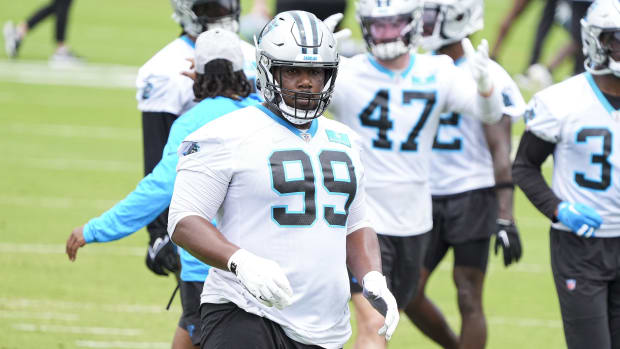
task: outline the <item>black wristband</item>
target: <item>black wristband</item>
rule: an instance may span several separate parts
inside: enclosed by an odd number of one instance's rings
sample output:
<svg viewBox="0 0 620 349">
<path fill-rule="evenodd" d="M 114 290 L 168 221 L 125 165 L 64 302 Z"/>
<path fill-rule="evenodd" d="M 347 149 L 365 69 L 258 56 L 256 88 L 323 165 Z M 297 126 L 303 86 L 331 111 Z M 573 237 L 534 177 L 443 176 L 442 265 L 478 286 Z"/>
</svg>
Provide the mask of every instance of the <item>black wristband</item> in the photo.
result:
<svg viewBox="0 0 620 349">
<path fill-rule="evenodd" d="M 510 182 L 500 182 L 495 184 L 495 189 L 506 189 L 504 188 L 514 189 L 515 186 L 513 182 L 512 181 Z"/>
</svg>

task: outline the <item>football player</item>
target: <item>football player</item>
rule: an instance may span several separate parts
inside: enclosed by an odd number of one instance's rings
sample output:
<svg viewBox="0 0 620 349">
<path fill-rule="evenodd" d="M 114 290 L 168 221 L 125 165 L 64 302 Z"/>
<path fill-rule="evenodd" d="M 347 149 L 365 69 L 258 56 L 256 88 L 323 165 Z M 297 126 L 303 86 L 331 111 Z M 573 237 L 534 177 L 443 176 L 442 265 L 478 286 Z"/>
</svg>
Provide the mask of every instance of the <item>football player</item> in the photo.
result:
<svg viewBox="0 0 620 349">
<path fill-rule="evenodd" d="M 195 41 L 199 34 L 208 29 L 220 28 L 237 33 L 239 26 L 238 22 L 240 11 L 239 0 L 170 0 L 174 10 L 173 19 L 179 23 L 183 30 L 182 35 L 160 50 L 139 69 L 137 79 L 137 92 L 138 108 L 142 113 L 144 164 L 145 176 L 151 173 L 156 164 L 161 160 L 162 152 L 167 141 L 171 125 L 177 118 L 196 104 L 195 97 L 192 89 L 193 81 L 181 74 L 189 69 L 190 65 L 189 61 L 194 55 Z M 176 249 L 167 237 L 166 229 L 168 212 L 166 210 L 147 226 L 150 238 L 146 259 L 147 267 L 160 276 L 179 272 L 179 264 Z M 245 58 L 245 70 L 247 78 L 254 81 L 254 48 L 246 42 L 241 43 Z"/>
<path fill-rule="evenodd" d="M 350 128 L 321 116 L 332 96 L 339 62 L 335 40 L 329 28 L 312 14 L 302 11 L 290 11 L 279 14 L 265 26 L 256 41 L 257 84 L 266 102 L 231 113 L 210 123 L 187 137 L 179 151 L 181 156 L 171 204 L 168 229 L 172 240 L 212 267 L 204 284 L 201 305 L 203 347 L 220 349 L 325 348 L 341 348 L 351 335 L 347 265 L 364 283 L 364 293 L 382 314 L 381 334 L 389 339 L 397 325 L 399 317 L 395 301 L 381 272 L 379 248 L 374 230 L 370 227 L 365 208 L 364 171 L 361 163 L 359 139 Z M 218 228 L 209 223 L 217 215 Z"/>
<path fill-rule="evenodd" d="M 513 167 L 513 175 L 516 182 L 536 208 L 551 220 L 550 239 L 551 266 L 560 305 L 567 348 L 620 348 L 620 265 L 618 261 L 620 254 L 620 131 L 620 3 L 616 0 L 595 0 L 581 22 L 586 72 L 573 77 L 537 93 L 532 99 L 525 114 L 526 128 L 521 140 Z M 553 154 L 553 179 L 551 189 L 547 184 L 541 172 L 541 166 L 549 154 Z"/>
<path fill-rule="evenodd" d="M 501 118 L 502 112 L 500 89 L 495 87 L 488 70 L 489 61 L 485 42 L 476 53 L 469 42 L 469 51 L 472 75 L 455 66 L 448 56 L 418 55 L 411 51 L 417 44 L 422 32 L 422 0 L 392 0 L 388 1 L 358 0 L 357 14 L 369 53 L 358 55 L 341 63 L 338 80 L 338 87 L 335 91 L 330 109 L 336 119 L 346 124 L 361 135 L 364 153 L 364 165 L 367 171 L 367 193 L 370 217 L 377 230 L 382 254 L 383 271 L 401 309 L 405 307 L 416 293 L 423 254 L 432 224 L 431 199 L 429 177 L 432 146 L 442 112 L 453 111 L 489 122 L 496 122 Z M 356 346 L 360 348 L 384 347 L 385 341 L 376 334 L 381 318 L 362 297 L 360 284 L 353 281 L 352 289 L 359 334 Z"/>
<path fill-rule="evenodd" d="M 513 189 L 510 154 L 511 140 L 511 118 L 520 118 L 525 108 L 525 103 L 516 85 L 505 70 L 494 62 L 490 62 L 489 71 L 497 83 L 496 87 L 502 94 L 504 107 L 502 120 L 496 124 L 484 125 L 474 118 L 460 115 L 457 111 L 441 115 L 438 132 L 434 139 L 431 166 L 431 188 L 433 211 L 433 227 L 422 270 L 418 295 L 407 305 L 406 314 L 429 337 L 445 348 L 484 348 L 486 341 L 486 324 L 482 304 L 483 283 L 487 266 L 490 238 L 495 233 L 495 251 L 502 247 L 505 266 L 517 261 L 521 256 L 521 244 L 513 216 Z M 483 0 L 427 0 L 425 4 L 422 46 L 425 50 L 450 56 L 458 67 L 469 73 L 468 64 L 461 41 L 483 27 Z M 453 279 L 457 288 L 458 302 L 461 318 L 460 336 L 456 336 L 439 310 L 425 294 L 425 287 L 430 275 L 445 256 L 450 248 L 454 254 Z"/>
<path fill-rule="evenodd" d="M 174 121 L 161 160 L 149 175 L 142 179 L 134 191 L 112 208 L 99 217 L 92 219 L 85 225 L 74 229 L 67 242 L 67 253 L 71 260 L 75 260 L 78 249 L 88 243 L 107 242 L 123 238 L 142 228 L 165 210 L 171 201 L 178 159 L 177 149 L 185 137 L 207 123 L 231 111 L 259 103 L 260 97 L 252 92 L 253 83 L 248 80 L 243 72 L 244 58 L 241 47 L 241 40 L 234 33 L 221 29 L 213 29 L 199 35 L 196 45 L 195 56 L 197 78 L 193 86 L 193 93 L 201 102 Z M 199 313 L 200 295 L 209 267 L 193 257 L 186 251 L 179 249 L 181 265 L 180 281 L 179 285 L 183 310 L 173 341 L 173 349 L 193 348 L 199 344 L 200 336 L 200 317 Z M 169 240 L 168 235 L 164 235 L 165 241 Z"/>
</svg>

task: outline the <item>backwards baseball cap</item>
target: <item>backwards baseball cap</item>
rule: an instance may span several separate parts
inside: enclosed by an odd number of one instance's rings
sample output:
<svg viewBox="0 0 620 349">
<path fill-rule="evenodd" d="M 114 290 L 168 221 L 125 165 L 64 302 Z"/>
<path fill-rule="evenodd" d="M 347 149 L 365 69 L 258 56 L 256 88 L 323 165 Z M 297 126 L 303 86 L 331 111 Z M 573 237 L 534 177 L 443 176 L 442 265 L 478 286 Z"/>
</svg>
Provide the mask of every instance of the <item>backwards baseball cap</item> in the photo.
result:
<svg viewBox="0 0 620 349">
<path fill-rule="evenodd" d="M 244 59 L 241 47 L 241 43 L 239 37 L 234 33 L 220 28 L 216 28 L 204 32 L 199 35 L 196 41 L 195 50 L 195 58 L 196 72 L 200 74 L 204 74 L 204 68 L 206 64 L 215 59 L 222 59 L 232 62 L 233 71 L 238 71 L 243 69 L 244 63 Z"/>
</svg>

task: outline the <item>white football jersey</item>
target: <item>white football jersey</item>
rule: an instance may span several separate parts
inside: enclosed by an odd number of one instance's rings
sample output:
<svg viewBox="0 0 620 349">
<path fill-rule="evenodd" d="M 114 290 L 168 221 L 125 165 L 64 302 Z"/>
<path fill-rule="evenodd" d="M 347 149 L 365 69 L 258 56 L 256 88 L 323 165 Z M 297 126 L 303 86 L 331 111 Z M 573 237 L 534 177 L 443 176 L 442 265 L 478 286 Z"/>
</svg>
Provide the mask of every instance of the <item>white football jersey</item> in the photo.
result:
<svg viewBox="0 0 620 349">
<path fill-rule="evenodd" d="M 139 69 L 136 81 L 137 91 L 136 97 L 138 102 L 138 109 L 143 112 L 163 112 L 178 115 L 182 114 L 197 104 L 193 91 L 193 80 L 180 73 L 190 70 L 191 62 L 187 59 L 194 59 L 195 44 L 188 36 L 184 35 L 172 41 L 158 52 Z M 254 85 L 256 65 L 255 60 L 255 47 L 241 40 L 241 46 L 245 61 L 244 71 L 247 77 Z"/>
<path fill-rule="evenodd" d="M 451 195 L 477 189 L 493 187 L 495 183 L 492 159 L 485 136 L 482 122 L 470 117 L 464 117 L 456 112 L 442 114 L 433 145 L 433 152 L 431 164 L 431 195 Z M 518 121 L 525 111 L 526 104 L 517 86 L 507 72 L 498 64 L 492 61 L 489 67 L 490 73 L 501 92 L 504 106 L 503 113 L 511 117 L 513 121 Z M 469 73 L 463 57 L 456 62 L 458 67 Z"/>
<path fill-rule="evenodd" d="M 555 144 L 552 189 L 561 200 L 585 204 L 596 210 L 603 219 L 603 224 L 595 233 L 596 237 L 620 237 L 620 111 L 616 111 L 609 103 L 595 83 L 590 73 L 584 73 L 552 86 L 536 94 L 530 103 L 525 116 L 527 130 L 544 140 Z M 560 223 L 553 223 L 554 228 L 570 231 L 569 228 Z"/>
<path fill-rule="evenodd" d="M 412 54 L 408 68 L 398 73 L 387 70 L 368 54 L 362 54 L 349 59 L 341 59 L 335 90 L 330 109 L 335 118 L 349 126 L 361 136 L 364 152 L 364 165 L 366 172 L 368 215 L 377 232 L 384 235 L 407 236 L 425 233 L 432 228 L 431 196 L 429 179 L 431 150 L 441 113 L 447 111 L 457 111 L 467 115 L 473 115 L 477 96 L 477 88 L 471 76 L 455 66 L 449 56 Z"/>
<path fill-rule="evenodd" d="M 229 241 L 261 257 L 273 260 L 281 266 L 290 282 L 294 294 L 292 304 L 283 310 L 263 305 L 254 298 L 231 272 L 212 268 L 205 282 L 201 299 L 202 303 L 218 303 L 231 302 L 248 312 L 268 318 L 281 325 L 288 336 L 299 342 L 331 348 L 341 348 L 348 339 L 351 333 L 348 305 L 350 294 L 346 262 L 346 236 L 350 233 L 369 224 L 365 218 L 364 177 L 358 136 L 346 126 L 323 117 L 315 119 L 307 132 L 302 132 L 260 105 L 242 109 L 215 120 L 187 137 L 180 149 L 193 149 L 189 155 L 181 156 L 178 168 L 179 176 L 187 170 L 206 174 L 218 188 L 223 188 L 222 201 L 217 214 L 218 228 Z M 170 216 L 169 231 L 174 231 L 174 226 L 181 218 L 176 214 L 173 201 Z M 203 216 L 208 220 L 213 213 L 207 210 Z"/>
</svg>

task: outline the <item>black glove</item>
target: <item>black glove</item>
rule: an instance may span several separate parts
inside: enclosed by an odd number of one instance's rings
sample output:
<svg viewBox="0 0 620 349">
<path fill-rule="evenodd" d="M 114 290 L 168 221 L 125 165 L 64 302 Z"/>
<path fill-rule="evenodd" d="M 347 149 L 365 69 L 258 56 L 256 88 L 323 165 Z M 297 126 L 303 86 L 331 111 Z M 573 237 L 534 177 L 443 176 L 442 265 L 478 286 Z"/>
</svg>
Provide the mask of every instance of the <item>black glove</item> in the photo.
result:
<svg viewBox="0 0 620 349">
<path fill-rule="evenodd" d="M 522 254 L 522 248 L 518 230 L 513 221 L 503 219 L 497 219 L 497 226 L 495 234 L 495 242 L 494 251 L 496 256 L 501 245 L 503 252 L 505 266 L 509 266 L 513 262 L 518 262 Z"/>
<path fill-rule="evenodd" d="M 180 267 L 179 258 L 176 247 L 170 239 L 168 235 L 165 233 L 158 237 L 152 236 L 150 241 L 146 256 L 146 264 L 148 268 L 156 274 L 164 276 L 167 276 L 169 272 L 176 273 L 180 271 Z"/>
</svg>

